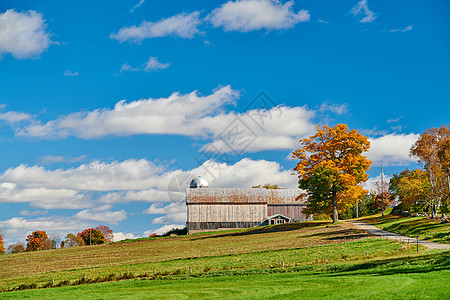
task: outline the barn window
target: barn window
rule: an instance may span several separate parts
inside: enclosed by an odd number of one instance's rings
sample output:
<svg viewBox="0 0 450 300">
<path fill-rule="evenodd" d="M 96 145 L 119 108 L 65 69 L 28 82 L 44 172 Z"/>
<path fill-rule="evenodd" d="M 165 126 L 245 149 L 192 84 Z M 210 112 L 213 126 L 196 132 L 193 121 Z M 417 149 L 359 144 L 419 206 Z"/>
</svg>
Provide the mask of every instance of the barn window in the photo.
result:
<svg viewBox="0 0 450 300">
<path fill-rule="evenodd" d="M 278 219 L 276 220 L 277 224 L 284 224 L 285 222 L 285 220 L 283 219 Z"/>
</svg>

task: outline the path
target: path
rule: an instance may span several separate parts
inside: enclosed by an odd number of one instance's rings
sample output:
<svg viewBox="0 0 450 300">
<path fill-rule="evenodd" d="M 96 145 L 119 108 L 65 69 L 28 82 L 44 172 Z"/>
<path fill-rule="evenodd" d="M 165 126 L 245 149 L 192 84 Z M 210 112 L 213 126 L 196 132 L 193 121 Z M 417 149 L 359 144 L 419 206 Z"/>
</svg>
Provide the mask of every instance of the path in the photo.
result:
<svg viewBox="0 0 450 300">
<path fill-rule="evenodd" d="M 396 240 L 400 239 L 406 241 L 410 238 L 410 241 L 415 243 L 416 239 L 387 231 L 380 229 L 373 225 L 364 222 L 353 220 L 348 220 L 346 221 L 352 224 L 357 228 L 364 231 L 368 232 L 370 234 L 384 237 L 392 240 Z M 437 249 L 450 250 L 450 244 L 445 244 L 428 241 L 422 240 L 419 239 L 419 244 L 424 246 L 430 249 Z"/>
</svg>

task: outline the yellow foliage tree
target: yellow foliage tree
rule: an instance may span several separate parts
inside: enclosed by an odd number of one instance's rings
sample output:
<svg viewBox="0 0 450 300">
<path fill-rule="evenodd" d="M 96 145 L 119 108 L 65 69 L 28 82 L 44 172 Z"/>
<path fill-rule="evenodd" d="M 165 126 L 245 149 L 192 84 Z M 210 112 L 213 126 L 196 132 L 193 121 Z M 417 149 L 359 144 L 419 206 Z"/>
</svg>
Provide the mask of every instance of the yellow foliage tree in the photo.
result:
<svg viewBox="0 0 450 300">
<path fill-rule="evenodd" d="M 302 147 L 294 151 L 292 157 L 299 160 L 294 170 L 298 173 L 299 187 L 307 191 L 308 195 L 307 206 L 304 212 L 309 214 L 314 213 L 328 213 L 332 215 L 333 222 L 338 222 L 338 212 L 344 212 L 348 207 L 353 207 L 362 196 L 367 193 L 359 184 L 366 181 L 368 177 L 367 173 L 372 162 L 361 154 L 370 149 L 370 144 L 366 137 L 354 130 L 350 130 L 346 124 L 338 124 L 333 127 L 317 125 L 317 134 L 299 141 Z"/>
<path fill-rule="evenodd" d="M 450 164 L 449 160 L 450 154 L 447 149 L 449 147 L 450 133 L 450 124 L 448 125 L 443 125 L 438 128 L 431 128 L 422 133 L 419 138 L 411 148 L 410 152 L 411 156 L 419 158 L 419 162 L 423 164 L 431 185 L 430 196 L 430 204 L 433 218 L 437 215 L 437 210 L 439 206 L 443 205 L 447 208 L 448 204 L 449 186 L 449 168 Z"/>
</svg>

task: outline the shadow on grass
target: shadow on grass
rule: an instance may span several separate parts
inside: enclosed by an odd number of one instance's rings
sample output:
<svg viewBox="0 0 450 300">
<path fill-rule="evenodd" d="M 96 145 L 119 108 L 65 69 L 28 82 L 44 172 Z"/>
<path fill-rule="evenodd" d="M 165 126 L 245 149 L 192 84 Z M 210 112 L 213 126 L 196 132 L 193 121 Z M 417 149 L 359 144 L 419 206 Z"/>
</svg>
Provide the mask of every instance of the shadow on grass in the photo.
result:
<svg viewBox="0 0 450 300">
<path fill-rule="evenodd" d="M 299 236 L 299 238 L 306 238 L 321 237 L 325 239 L 326 240 L 339 240 L 344 241 L 345 239 L 349 240 L 352 239 L 356 239 L 368 237 L 369 235 L 365 233 L 363 233 L 358 230 L 346 228 L 329 232 L 322 232 L 305 235 Z"/>
<path fill-rule="evenodd" d="M 189 239 L 192 241 L 207 239 L 228 236 L 235 237 L 240 236 L 244 236 L 262 234 L 276 232 L 284 232 L 302 229 L 318 227 L 327 225 L 331 224 L 331 221 L 314 221 L 312 222 L 304 222 L 294 223 L 275 225 L 271 225 L 258 227 L 241 232 L 240 232 L 213 234 L 206 236 L 197 237 Z"/>
<path fill-rule="evenodd" d="M 420 256 L 401 257 L 385 259 L 372 262 L 357 264 L 335 270 L 336 273 L 324 275 L 328 277 L 333 277 L 357 275 L 375 275 L 377 276 L 390 275 L 402 273 L 426 273 L 441 270 L 450 270 L 450 251 L 437 253 L 420 255 Z"/>
</svg>

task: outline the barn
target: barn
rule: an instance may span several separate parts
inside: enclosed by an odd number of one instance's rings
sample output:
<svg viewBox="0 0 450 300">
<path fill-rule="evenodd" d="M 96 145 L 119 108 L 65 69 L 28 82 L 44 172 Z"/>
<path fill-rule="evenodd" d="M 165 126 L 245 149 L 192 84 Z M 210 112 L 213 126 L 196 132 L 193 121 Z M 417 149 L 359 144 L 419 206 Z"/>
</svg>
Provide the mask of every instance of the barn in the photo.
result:
<svg viewBox="0 0 450 300">
<path fill-rule="evenodd" d="M 206 180 L 201 177 L 197 177 L 192 180 L 186 194 L 187 216 L 187 226 L 189 234 L 204 231 L 234 229 L 239 228 L 249 228 L 267 224 L 279 224 L 311 220 L 310 216 L 306 216 L 301 212 L 305 206 L 303 199 L 297 199 L 301 192 L 299 189 L 276 189 L 254 188 L 210 188 Z"/>
</svg>

